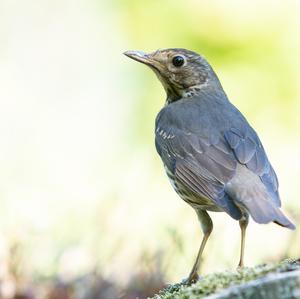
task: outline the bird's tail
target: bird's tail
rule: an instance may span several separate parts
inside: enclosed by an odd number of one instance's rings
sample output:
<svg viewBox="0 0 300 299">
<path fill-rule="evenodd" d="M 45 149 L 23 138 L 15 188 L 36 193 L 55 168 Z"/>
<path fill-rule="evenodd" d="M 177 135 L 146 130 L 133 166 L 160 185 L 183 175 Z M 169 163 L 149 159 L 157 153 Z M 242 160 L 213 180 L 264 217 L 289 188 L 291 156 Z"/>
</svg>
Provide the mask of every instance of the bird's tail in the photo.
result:
<svg viewBox="0 0 300 299">
<path fill-rule="evenodd" d="M 245 167 L 239 167 L 236 174 L 233 178 L 226 186 L 226 193 L 233 199 L 236 204 L 244 209 L 251 215 L 255 222 L 260 223 L 266 223 L 273 222 L 289 229 L 296 229 L 295 225 L 286 217 L 280 209 L 280 201 L 277 194 L 270 192 L 262 182 L 259 177 Z"/>
<path fill-rule="evenodd" d="M 243 204 L 246 209 L 252 217 L 256 223 L 266 223 L 273 222 L 279 225 L 293 230 L 296 228 L 294 224 L 286 217 L 280 209 L 280 208 L 276 206 L 273 202 L 267 199 L 257 198 L 252 198 L 251 200 L 243 201 Z"/>
</svg>

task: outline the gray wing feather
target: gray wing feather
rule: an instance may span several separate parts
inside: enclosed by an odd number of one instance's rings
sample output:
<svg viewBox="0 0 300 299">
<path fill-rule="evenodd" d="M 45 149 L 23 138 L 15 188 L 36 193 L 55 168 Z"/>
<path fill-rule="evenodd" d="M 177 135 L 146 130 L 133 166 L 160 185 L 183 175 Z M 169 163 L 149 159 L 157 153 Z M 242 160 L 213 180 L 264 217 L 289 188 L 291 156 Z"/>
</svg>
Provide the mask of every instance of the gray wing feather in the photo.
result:
<svg viewBox="0 0 300 299">
<path fill-rule="evenodd" d="M 249 162 L 252 158 L 256 151 L 256 146 L 255 141 L 250 138 L 249 136 L 245 135 L 246 131 L 242 132 L 241 131 L 234 128 L 232 128 L 232 129 L 226 132 L 225 133 L 225 137 L 232 149 L 233 149 L 237 159 L 241 164 L 245 164 Z"/>
<path fill-rule="evenodd" d="M 227 181 L 231 179 L 235 172 L 236 164 L 236 160 L 232 151 L 222 136 L 216 136 L 212 139 L 201 138 L 195 133 L 188 133 L 175 127 L 169 128 L 168 134 L 162 134 L 168 130 L 160 127 L 156 132 L 156 145 L 158 153 L 160 154 L 165 164 L 175 175 L 176 179 L 182 183 L 195 193 L 203 197 L 210 199 L 225 210 L 227 213 L 235 219 L 240 219 L 242 215 L 240 211 L 226 194 L 224 186 Z M 213 139 L 215 144 L 209 143 Z M 168 138 L 169 135 L 173 138 Z"/>
<path fill-rule="evenodd" d="M 210 118 L 204 113 L 204 109 L 199 109 L 195 105 L 194 109 L 185 109 L 184 104 L 166 106 L 159 114 L 156 121 L 156 148 L 166 166 L 175 176 L 179 180 L 196 193 L 212 200 L 217 204 L 221 206 L 232 216 L 237 217 L 238 212 L 232 212 L 230 207 L 231 201 L 226 195 L 225 186 L 232 178 L 235 174 L 237 164 L 245 165 L 250 170 L 259 177 L 261 181 L 267 189 L 271 199 L 276 206 L 280 206 L 280 199 L 278 193 L 278 183 L 276 175 L 268 159 L 261 143 L 257 135 L 247 122 L 234 107 L 231 115 L 226 116 L 230 121 L 232 127 L 227 125 L 222 128 L 222 121 Z M 216 121 L 220 121 L 218 125 L 214 125 Z"/>
<path fill-rule="evenodd" d="M 243 129 L 239 129 L 233 128 L 225 132 L 224 136 L 234 153 L 237 159 L 240 163 L 244 165 L 250 170 L 259 176 L 262 182 L 268 190 L 270 197 L 275 204 L 279 207 L 281 206 L 281 203 L 278 191 L 278 180 L 276 174 L 269 161 L 262 145 L 257 135 L 252 128 L 248 126 L 244 126 Z"/>
</svg>

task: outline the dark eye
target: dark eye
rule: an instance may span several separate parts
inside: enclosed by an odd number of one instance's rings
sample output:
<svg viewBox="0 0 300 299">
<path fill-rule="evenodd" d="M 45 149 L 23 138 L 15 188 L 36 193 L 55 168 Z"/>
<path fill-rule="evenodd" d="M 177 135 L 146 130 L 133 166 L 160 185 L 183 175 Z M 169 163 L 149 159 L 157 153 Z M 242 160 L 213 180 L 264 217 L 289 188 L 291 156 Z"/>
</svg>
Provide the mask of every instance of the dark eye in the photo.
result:
<svg viewBox="0 0 300 299">
<path fill-rule="evenodd" d="M 184 63 L 185 62 L 184 57 L 180 56 L 174 56 L 172 60 L 173 65 L 176 67 L 181 67 Z"/>
</svg>

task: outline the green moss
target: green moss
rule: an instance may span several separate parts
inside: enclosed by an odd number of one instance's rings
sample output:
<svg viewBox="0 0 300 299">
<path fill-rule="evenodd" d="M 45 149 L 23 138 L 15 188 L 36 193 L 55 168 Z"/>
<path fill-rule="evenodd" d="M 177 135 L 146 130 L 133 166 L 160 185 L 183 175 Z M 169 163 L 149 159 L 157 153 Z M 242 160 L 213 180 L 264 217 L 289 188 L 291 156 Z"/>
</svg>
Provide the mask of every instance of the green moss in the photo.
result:
<svg viewBox="0 0 300 299">
<path fill-rule="evenodd" d="M 260 278 L 270 273 L 277 273 L 291 271 L 295 270 L 300 269 L 300 260 L 285 260 L 277 264 L 267 264 L 259 265 L 255 267 L 251 268 L 245 268 L 238 270 L 235 272 L 225 271 L 225 272 L 210 274 L 205 276 L 199 281 L 191 286 L 188 286 L 182 283 L 171 285 L 159 292 L 160 293 L 156 295 L 151 299 L 200 299 L 224 289 L 234 285 L 240 285 L 247 282 Z"/>
</svg>

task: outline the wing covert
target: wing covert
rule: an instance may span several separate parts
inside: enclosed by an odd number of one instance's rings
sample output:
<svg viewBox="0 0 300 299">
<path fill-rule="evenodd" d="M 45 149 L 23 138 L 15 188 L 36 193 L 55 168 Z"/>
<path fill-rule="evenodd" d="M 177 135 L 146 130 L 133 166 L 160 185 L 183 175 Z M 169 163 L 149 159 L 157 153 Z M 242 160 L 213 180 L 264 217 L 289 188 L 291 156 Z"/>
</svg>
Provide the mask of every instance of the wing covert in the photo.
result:
<svg viewBox="0 0 300 299">
<path fill-rule="evenodd" d="M 281 204 L 278 192 L 278 180 L 276 174 L 269 161 L 262 145 L 255 131 L 248 126 L 241 129 L 232 128 L 224 133 L 225 138 L 233 151 L 237 160 L 244 165 L 250 170 L 259 176 L 262 182 L 265 186 L 270 194 L 273 201 L 279 208 Z"/>
<path fill-rule="evenodd" d="M 161 156 L 165 164 L 168 168 L 175 176 L 178 181 L 186 186 L 196 194 L 206 198 L 210 199 L 223 209 L 235 219 L 238 219 L 242 216 L 239 210 L 227 196 L 224 189 L 225 185 L 234 175 L 237 162 L 232 151 L 224 139 L 219 136 L 214 136 L 214 138 L 200 138 L 196 133 L 186 132 L 177 128 L 173 127 L 167 131 L 159 127 L 156 129 L 156 147 L 158 152 Z M 214 139 L 214 144 L 210 142 Z"/>
</svg>

